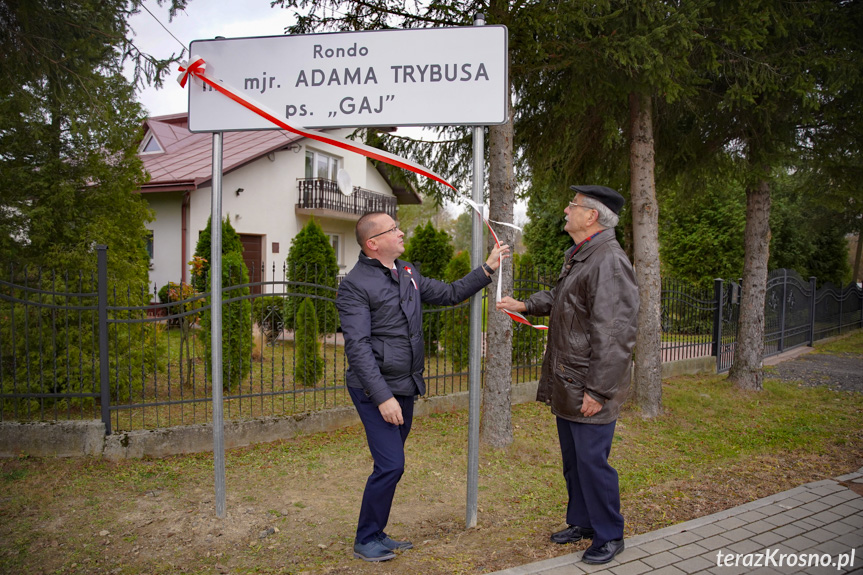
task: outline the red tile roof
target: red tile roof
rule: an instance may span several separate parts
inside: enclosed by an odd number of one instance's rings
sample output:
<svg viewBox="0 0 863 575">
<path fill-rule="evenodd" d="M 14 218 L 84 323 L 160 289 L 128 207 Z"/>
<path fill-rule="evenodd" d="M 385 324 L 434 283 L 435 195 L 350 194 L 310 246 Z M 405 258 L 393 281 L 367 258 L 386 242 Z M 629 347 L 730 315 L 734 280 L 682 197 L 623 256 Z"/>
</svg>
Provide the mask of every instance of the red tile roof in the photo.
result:
<svg viewBox="0 0 863 575">
<path fill-rule="evenodd" d="M 192 190 L 209 183 L 212 177 L 212 133 L 193 133 L 188 130 L 188 118 L 186 113 L 149 118 L 145 122 L 145 128 L 154 135 L 164 152 L 139 155 L 152 179 L 140 187 L 142 192 Z M 228 173 L 271 152 L 285 147 L 303 137 L 281 130 L 223 132 L 223 173 Z"/>
</svg>

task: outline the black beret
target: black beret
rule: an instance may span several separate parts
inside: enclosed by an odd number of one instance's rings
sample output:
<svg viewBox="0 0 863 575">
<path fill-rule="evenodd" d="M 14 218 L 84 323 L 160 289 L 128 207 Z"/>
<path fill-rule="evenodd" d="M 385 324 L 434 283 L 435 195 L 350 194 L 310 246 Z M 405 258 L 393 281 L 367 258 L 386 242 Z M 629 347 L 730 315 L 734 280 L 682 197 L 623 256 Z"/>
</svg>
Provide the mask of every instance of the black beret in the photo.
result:
<svg viewBox="0 0 863 575">
<path fill-rule="evenodd" d="M 624 198 L 616 191 L 607 187 L 595 185 L 574 185 L 570 187 L 573 191 L 592 198 L 598 200 L 617 215 L 625 202 Z"/>
</svg>

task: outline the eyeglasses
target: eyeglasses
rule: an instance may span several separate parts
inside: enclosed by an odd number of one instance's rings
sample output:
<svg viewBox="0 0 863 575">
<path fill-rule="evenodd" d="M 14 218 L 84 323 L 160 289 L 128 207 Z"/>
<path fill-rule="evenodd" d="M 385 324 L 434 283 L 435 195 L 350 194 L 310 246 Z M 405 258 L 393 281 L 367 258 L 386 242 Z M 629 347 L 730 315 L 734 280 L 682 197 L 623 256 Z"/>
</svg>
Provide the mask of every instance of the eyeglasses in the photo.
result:
<svg viewBox="0 0 863 575">
<path fill-rule="evenodd" d="M 399 229 L 399 222 L 395 222 L 395 226 L 391 228 L 377 234 L 371 236 L 367 239 L 372 239 L 385 234 L 390 233 L 395 233 L 400 230 Z"/>
<path fill-rule="evenodd" d="M 594 208 L 589 207 L 587 206 L 578 204 L 573 202 L 569 202 L 569 206 L 570 208 L 581 207 L 581 208 L 593 210 Z"/>
</svg>

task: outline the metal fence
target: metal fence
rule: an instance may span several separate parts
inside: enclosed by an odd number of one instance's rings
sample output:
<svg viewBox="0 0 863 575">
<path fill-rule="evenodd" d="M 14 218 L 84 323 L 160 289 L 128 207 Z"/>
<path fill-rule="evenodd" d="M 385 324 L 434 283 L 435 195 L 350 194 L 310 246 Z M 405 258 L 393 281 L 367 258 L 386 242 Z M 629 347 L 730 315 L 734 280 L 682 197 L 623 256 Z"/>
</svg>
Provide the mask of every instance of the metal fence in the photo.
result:
<svg viewBox="0 0 863 575">
<path fill-rule="evenodd" d="M 838 288 L 828 283 L 818 289 L 815 276 L 805 280 L 793 270 L 777 269 L 768 274 L 765 302 L 764 357 L 770 357 L 800 346 L 811 345 L 816 341 L 863 327 L 863 288 L 853 283 L 844 288 Z M 713 355 L 717 357 L 717 372 L 721 373 L 731 369 L 740 313 L 741 282 L 727 282 L 717 279 L 714 286 L 715 318 L 713 324 Z"/>
<path fill-rule="evenodd" d="M 99 248 L 97 273 L 72 275 L 11 267 L 0 285 L 0 421 L 103 419 L 109 431 L 156 428 L 210 422 L 212 414 L 207 294 L 195 294 L 188 285 L 172 286 L 163 302 L 144 289 L 122 288 L 108 281 L 105 248 Z M 351 404 L 344 383 L 346 360 L 334 302 L 338 278 L 318 278 L 312 269 L 299 274 L 273 268 L 263 281 L 223 287 L 224 414 L 227 419 L 280 417 Z M 739 313 L 740 283 L 716 280 L 712 292 L 680 281 L 665 278 L 662 283 L 662 361 L 715 356 L 719 373 L 731 366 Z M 863 291 L 857 285 L 838 290 L 829 285 L 816 290 L 814 277 L 806 283 L 796 273 L 778 269 L 770 274 L 766 307 L 765 356 L 863 326 Z M 426 350 L 425 376 L 429 395 L 441 395 L 468 390 L 468 302 L 449 307 L 425 306 L 423 326 Z M 537 380 L 547 333 L 513 323 L 513 381 Z M 522 267 L 515 272 L 514 297 L 523 298 L 536 291 L 549 288 L 557 276 Z"/>
</svg>

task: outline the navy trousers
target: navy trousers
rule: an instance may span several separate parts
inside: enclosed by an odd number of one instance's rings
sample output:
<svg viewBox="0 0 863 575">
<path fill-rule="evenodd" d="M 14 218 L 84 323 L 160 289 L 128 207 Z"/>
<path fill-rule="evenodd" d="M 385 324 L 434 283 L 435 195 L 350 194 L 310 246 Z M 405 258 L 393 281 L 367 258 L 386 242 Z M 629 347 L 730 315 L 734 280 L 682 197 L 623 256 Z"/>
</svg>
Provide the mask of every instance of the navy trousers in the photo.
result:
<svg viewBox="0 0 863 575">
<path fill-rule="evenodd" d="M 609 541 L 623 538 L 624 520 L 620 512 L 620 501 L 618 475 L 616 471 L 608 462 L 616 422 L 599 425 L 573 422 L 557 417 L 557 425 L 563 463 L 563 472 L 568 493 L 566 524 L 595 529 L 592 547 L 598 547 Z"/>
<path fill-rule="evenodd" d="M 383 418 L 377 406 L 367 397 L 362 389 L 349 387 L 348 389 L 365 429 L 368 444 L 374 463 L 373 470 L 367 481 L 363 495 L 355 542 L 364 544 L 385 535 L 384 530 L 387 524 L 397 484 L 404 473 L 405 460 L 404 445 L 411 429 L 414 405 L 414 396 L 395 396 L 401 406 L 404 423 L 400 425 L 387 423 Z"/>
</svg>

